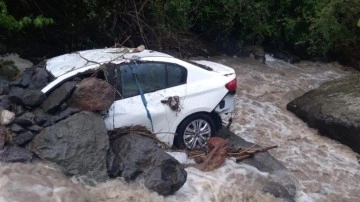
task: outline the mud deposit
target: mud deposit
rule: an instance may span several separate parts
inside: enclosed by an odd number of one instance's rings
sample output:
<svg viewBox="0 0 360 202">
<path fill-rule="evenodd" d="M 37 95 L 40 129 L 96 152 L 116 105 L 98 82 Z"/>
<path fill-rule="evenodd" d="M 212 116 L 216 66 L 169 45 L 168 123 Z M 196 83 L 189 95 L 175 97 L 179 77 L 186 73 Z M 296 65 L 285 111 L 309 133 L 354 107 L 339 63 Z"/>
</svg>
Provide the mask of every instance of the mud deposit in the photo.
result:
<svg viewBox="0 0 360 202">
<path fill-rule="evenodd" d="M 360 166 L 357 159 L 357 154 L 346 146 L 318 134 L 317 130 L 309 128 L 304 122 L 286 110 L 286 104 L 290 101 L 308 91 L 317 87 L 323 82 L 351 74 L 351 71 L 344 71 L 342 67 L 335 63 L 326 64 L 317 62 L 303 62 L 293 65 L 268 57 L 265 65 L 249 58 L 245 59 L 226 57 L 218 57 L 209 59 L 227 65 L 236 69 L 238 80 L 237 103 L 236 113 L 232 114 L 234 120 L 230 128 L 233 132 L 248 141 L 257 143 L 263 146 L 277 145 L 279 147 L 268 152 L 286 166 L 296 181 L 296 201 L 360 201 Z M 187 168 L 188 178 L 184 186 L 172 196 L 164 197 L 149 191 L 145 188 L 141 181 L 128 183 L 121 179 L 116 179 L 92 186 L 85 186 L 80 179 L 67 179 L 59 170 L 50 165 L 40 162 L 35 165 L 17 164 L 0 164 L 0 201 L 147 201 L 170 201 L 216 202 L 229 201 L 280 201 L 272 195 L 263 193 L 260 189 L 264 183 L 273 180 L 274 176 L 270 173 L 263 172 L 254 167 L 242 163 L 236 164 L 233 159 L 228 159 L 222 167 L 210 172 L 202 172 L 194 168 Z"/>
</svg>

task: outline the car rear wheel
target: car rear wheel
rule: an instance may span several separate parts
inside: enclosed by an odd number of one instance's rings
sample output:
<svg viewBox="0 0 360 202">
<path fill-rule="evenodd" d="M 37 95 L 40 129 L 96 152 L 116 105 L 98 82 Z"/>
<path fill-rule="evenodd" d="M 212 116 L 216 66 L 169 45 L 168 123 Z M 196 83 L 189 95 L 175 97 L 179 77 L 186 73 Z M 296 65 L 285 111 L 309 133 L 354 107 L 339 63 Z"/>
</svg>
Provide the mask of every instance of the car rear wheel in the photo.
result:
<svg viewBox="0 0 360 202">
<path fill-rule="evenodd" d="M 205 114 L 196 114 L 187 118 L 179 125 L 175 139 L 174 145 L 177 147 L 181 148 L 185 148 L 185 147 L 190 150 L 199 149 L 206 145 L 207 140 L 212 136 L 215 131 L 215 126 L 214 122 L 210 116 Z"/>
</svg>

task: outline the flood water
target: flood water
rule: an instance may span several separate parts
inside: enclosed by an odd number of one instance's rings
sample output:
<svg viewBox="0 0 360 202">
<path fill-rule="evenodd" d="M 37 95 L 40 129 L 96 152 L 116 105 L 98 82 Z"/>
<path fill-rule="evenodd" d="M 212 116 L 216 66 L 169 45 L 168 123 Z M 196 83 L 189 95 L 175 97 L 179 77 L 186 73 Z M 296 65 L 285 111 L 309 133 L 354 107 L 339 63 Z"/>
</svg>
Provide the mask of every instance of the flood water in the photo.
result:
<svg viewBox="0 0 360 202">
<path fill-rule="evenodd" d="M 237 74 L 238 84 L 236 107 L 236 112 L 232 114 L 234 120 L 231 126 L 232 131 L 246 140 L 264 146 L 279 145 L 276 149 L 268 150 L 271 154 L 288 168 L 296 183 L 296 201 L 360 201 L 360 167 L 356 153 L 346 146 L 318 134 L 317 130 L 310 128 L 301 120 L 286 110 L 286 104 L 295 98 L 327 81 L 351 74 L 351 71 L 344 71 L 344 67 L 336 63 L 324 64 L 326 63 L 304 61 L 293 65 L 267 57 L 267 63 L 263 64 L 250 58 L 243 59 L 222 56 L 209 59 L 234 68 Z M 74 178 L 68 179 L 58 169 L 53 166 L 40 162 L 35 165 L 19 164 L 8 164 L 0 163 L 0 201 L 91 201 L 170 201 L 216 202 L 231 201 L 259 201 L 263 202 L 278 201 L 274 196 L 261 192 L 262 185 L 275 177 L 270 173 L 262 172 L 254 167 L 242 163 L 236 164 L 233 159 L 228 159 L 222 167 L 210 172 L 202 172 L 194 168 L 186 168 L 188 179 L 184 186 L 172 196 L 164 197 L 149 191 L 145 188 L 141 181 L 128 183 L 121 179 L 117 179 L 93 186 L 86 186 Z"/>
</svg>

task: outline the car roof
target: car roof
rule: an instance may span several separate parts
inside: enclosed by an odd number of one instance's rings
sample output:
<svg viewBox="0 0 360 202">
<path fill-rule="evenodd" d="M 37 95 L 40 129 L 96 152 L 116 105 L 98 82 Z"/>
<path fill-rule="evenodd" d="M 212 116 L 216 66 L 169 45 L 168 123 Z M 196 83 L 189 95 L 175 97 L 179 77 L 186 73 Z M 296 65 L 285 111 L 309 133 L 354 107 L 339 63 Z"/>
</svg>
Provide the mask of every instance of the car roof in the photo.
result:
<svg viewBox="0 0 360 202">
<path fill-rule="evenodd" d="M 135 57 L 139 58 L 146 57 L 162 57 L 173 58 L 172 56 L 164 53 L 159 52 L 146 49 L 138 52 L 136 48 L 105 48 L 103 49 L 96 49 L 80 51 L 75 52 L 58 56 L 47 60 L 46 65 L 46 70 L 52 74 L 55 78 L 65 74 L 69 72 L 86 66 L 94 65 L 98 64 L 99 65 L 110 62 L 115 63 L 121 63 L 125 61 Z"/>
</svg>

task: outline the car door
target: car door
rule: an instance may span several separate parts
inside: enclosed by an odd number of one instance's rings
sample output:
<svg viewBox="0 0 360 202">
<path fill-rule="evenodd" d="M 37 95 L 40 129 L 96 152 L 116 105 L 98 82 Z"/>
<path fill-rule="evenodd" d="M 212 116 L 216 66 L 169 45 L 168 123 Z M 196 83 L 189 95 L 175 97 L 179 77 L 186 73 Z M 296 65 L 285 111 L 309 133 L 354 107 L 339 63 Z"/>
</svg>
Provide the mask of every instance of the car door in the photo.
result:
<svg viewBox="0 0 360 202">
<path fill-rule="evenodd" d="M 182 108 L 181 104 L 184 100 L 186 95 L 186 86 L 187 70 L 177 64 L 158 62 L 135 62 L 127 64 L 115 65 L 115 68 L 110 67 L 105 71 L 108 82 L 112 84 L 118 91 L 117 99 L 109 110 L 108 117 L 105 118 L 105 122 L 108 129 L 118 128 L 123 126 L 140 125 L 145 126 L 157 135 L 160 140 L 171 145 L 172 143 L 174 131 L 169 131 L 172 125 L 178 116 Z M 174 97 L 176 97 L 175 105 L 178 104 L 177 109 L 172 105 Z M 146 108 L 144 105 L 146 102 Z"/>
<path fill-rule="evenodd" d="M 164 106 L 160 103 L 156 102 L 152 91 L 166 86 L 161 86 L 161 81 L 164 79 L 162 75 L 162 66 L 153 66 L 150 68 L 146 68 L 146 66 L 135 63 L 125 63 L 127 64 L 113 65 L 109 66 L 105 71 L 108 82 L 114 86 L 117 91 L 116 100 L 109 109 L 107 116 L 104 120 L 106 124 L 107 129 L 112 129 L 127 126 L 140 125 L 146 127 L 154 132 L 168 130 L 168 123 L 166 117 L 166 111 Z"/>
</svg>

